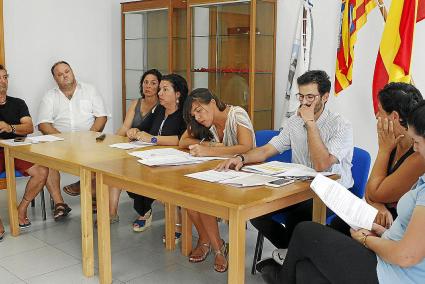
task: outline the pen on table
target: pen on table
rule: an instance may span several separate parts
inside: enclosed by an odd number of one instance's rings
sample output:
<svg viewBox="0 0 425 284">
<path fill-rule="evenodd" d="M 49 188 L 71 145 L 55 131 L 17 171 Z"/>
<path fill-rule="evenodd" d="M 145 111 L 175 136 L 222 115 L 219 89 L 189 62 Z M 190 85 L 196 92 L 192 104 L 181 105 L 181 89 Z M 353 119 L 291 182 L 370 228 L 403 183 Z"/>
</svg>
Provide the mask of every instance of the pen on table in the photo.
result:
<svg viewBox="0 0 425 284">
<path fill-rule="evenodd" d="M 202 139 L 199 143 L 200 146 L 201 144 L 205 139 L 206 138 L 202 138 Z"/>
</svg>

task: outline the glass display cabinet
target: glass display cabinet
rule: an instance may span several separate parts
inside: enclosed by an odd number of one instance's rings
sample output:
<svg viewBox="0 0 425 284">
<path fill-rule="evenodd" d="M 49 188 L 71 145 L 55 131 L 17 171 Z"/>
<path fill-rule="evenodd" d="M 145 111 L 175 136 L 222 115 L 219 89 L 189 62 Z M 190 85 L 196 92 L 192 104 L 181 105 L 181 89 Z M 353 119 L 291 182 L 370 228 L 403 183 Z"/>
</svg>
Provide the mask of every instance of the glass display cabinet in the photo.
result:
<svg viewBox="0 0 425 284">
<path fill-rule="evenodd" d="M 146 71 L 153 68 L 158 69 L 162 74 L 177 73 L 186 78 L 187 74 L 186 43 L 187 39 L 186 14 L 187 10 L 186 1 L 178 0 L 147 0 L 143 1 L 121 3 L 122 27 L 122 100 L 123 118 L 125 117 L 126 111 L 131 101 L 140 97 L 139 84 L 142 74 Z"/>
<path fill-rule="evenodd" d="M 188 78 L 191 89 L 202 87 L 208 88 L 212 91 L 227 104 L 242 106 L 247 110 L 254 124 L 255 130 L 266 129 L 273 129 L 274 111 L 275 37 L 276 15 L 276 0 L 229 1 L 187 0 L 187 27 L 190 40 L 187 41 L 188 61 L 188 68 L 191 74 Z"/>
</svg>

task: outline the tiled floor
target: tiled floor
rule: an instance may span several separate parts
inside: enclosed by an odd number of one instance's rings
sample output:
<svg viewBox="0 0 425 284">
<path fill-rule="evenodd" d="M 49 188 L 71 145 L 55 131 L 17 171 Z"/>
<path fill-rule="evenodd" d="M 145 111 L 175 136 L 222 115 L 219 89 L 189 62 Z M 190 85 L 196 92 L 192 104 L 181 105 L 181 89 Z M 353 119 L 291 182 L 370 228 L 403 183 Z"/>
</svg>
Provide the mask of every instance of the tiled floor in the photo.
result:
<svg viewBox="0 0 425 284">
<path fill-rule="evenodd" d="M 82 275 L 81 262 L 80 198 L 64 195 L 65 200 L 73 209 L 69 218 L 61 222 L 55 222 L 48 211 L 48 220 L 42 222 L 39 197 L 35 208 L 30 208 L 28 213 L 33 225 L 16 238 L 9 235 L 6 191 L 0 191 L 0 215 L 6 227 L 7 234 L 5 239 L 0 245 L 0 284 L 17 283 L 98 283 L 97 270 L 97 256 L 95 260 L 96 270 L 96 277 L 86 278 Z M 164 214 L 163 207 L 159 202 L 154 203 L 154 218 L 152 227 L 142 233 L 134 233 L 129 226 L 136 215 L 126 194 L 122 194 L 120 206 L 120 222 L 111 226 L 112 262 L 114 283 L 212 283 L 227 283 L 227 273 L 222 274 L 216 273 L 213 269 L 213 258 L 211 254 L 204 263 L 192 264 L 180 253 L 180 247 L 172 252 L 166 251 L 162 243 L 162 237 L 164 230 Z M 262 279 L 258 274 L 254 276 L 250 274 L 252 260 L 256 237 L 256 231 L 248 225 L 246 247 L 246 264 L 245 283 L 262 283 Z M 18 183 L 18 200 L 20 200 L 27 180 L 22 178 Z M 263 256 L 270 256 L 273 247 L 266 241 Z M 73 176 L 63 175 L 63 185 L 76 180 Z M 227 227 L 224 223 L 220 226 L 223 238 L 227 240 Z M 95 246 L 97 255 L 97 242 Z"/>
</svg>

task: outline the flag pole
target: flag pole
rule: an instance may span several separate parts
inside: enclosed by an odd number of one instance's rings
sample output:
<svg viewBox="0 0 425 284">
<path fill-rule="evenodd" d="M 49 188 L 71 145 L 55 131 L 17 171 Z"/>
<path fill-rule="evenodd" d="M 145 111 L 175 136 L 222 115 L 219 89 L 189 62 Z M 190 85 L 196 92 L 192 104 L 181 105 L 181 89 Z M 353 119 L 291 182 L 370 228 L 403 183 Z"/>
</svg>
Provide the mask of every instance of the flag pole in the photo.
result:
<svg viewBox="0 0 425 284">
<path fill-rule="evenodd" d="M 382 16 L 384 20 L 384 22 L 386 22 L 388 13 L 384 3 L 383 0 L 377 0 L 377 4 L 381 13 Z"/>
</svg>

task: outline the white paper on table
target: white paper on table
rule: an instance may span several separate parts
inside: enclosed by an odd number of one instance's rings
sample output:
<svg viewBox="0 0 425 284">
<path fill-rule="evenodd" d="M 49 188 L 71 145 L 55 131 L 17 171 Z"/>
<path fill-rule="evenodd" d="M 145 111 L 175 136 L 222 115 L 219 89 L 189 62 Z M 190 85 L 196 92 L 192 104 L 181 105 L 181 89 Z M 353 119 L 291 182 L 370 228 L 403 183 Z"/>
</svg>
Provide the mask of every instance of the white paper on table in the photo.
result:
<svg viewBox="0 0 425 284">
<path fill-rule="evenodd" d="M 121 143 L 117 143 L 109 145 L 110 147 L 115 148 L 127 150 L 138 148 L 141 148 L 150 146 L 154 146 L 156 144 L 152 143 L 145 142 L 139 141 L 133 141 L 135 142 Z"/>
<path fill-rule="evenodd" d="M 34 144 L 31 141 L 27 140 L 27 139 L 21 142 L 15 142 L 14 139 L 3 139 L 5 140 L 1 140 L 0 139 L 1 143 L 11 146 L 18 146 L 29 145 Z"/>
<path fill-rule="evenodd" d="M 184 157 L 189 155 L 185 152 L 172 148 L 161 148 L 159 149 L 154 149 L 142 151 L 138 151 L 130 152 L 129 154 L 136 157 L 140 159 L 146 159 L 159 157 L 164 156 L 182 156 Z"/>
<path fill-rule="evenodd" d="M 141 159 L 137 161 L 140 163 L 149 166 L 176 166 L 180 165 L 197 164 L 202 162 L 203 161 L 198 161 L 191 159 L 189 159 L 186 157 L 171 155 L 167 156 L 153 157 L 152 158 L 146 159 Z"/>
<path fill-rule="evenodd" d="M 45 142 L 49 142 L 62 141 L 65 139 L 63 138 L 52 135 L 43 135 L 39 136 L 27 137 L 27 139 L 34 143 Z"/>
<path fill-rule="evenodd" d="M 248 187 L 265 185 L 267 183 L 275 180 L 279 178 L 271 176 L 255 174 L 252 174 L 248 176 L 242 176 L 234 178 L 219 181 L 218 183 L 226 184 L 231 186 L 240 187 Z"/>
<path fill-rule="evenodd" d="M 335 174 L 331 172 L 317 172 L 312 169 L 311 170 L 307 170 L 299 168 L 293 168 L 295 169 L 291 169 L 279 174 L 278 174 L 274 176 L 285 177 L 314 177 L 318 174 L 320 174 L 324 176 L 329 176 Z"/>
<path fill-rule="evenodd" d="M 230 179 L 240 177 L 244 177 L 249 176 L 254 174 L 250 173 L 246 173 L 238 171 L 231 170 L 227 171 L 221 171 L 210 170 L 206 171 L 198 172 L 195 173 L 184 175 L 191 178 L 207 181 L 210 182 L 218 182 L 222 180 Z"/>
<path fill-rule="evenodd" d="M 354 229 L 365 228 L 363 229 L 372 230 L 372 225 L 378 212 L 379 211 L 356 196 L 343 186 L 337 182 L 322 175 L 318 174 L 312 182 L 311 187 L 313 190 L 330 209 Z"/>
<path fill-rule="evenodd" d="M 306 171 L 313 171 L 314 173 L 314 170 L 306 166 L 300 164 L 292 163 L 287 163 L 276 161 L 273 161 L 264 163 L 261 164 L 244 166 L 242 169 L 245 171 L 264 174 L 267 175 L 276 175 L 281 174 L 289 170 L 294 169 L 300 169 Z"/>
</svg>

